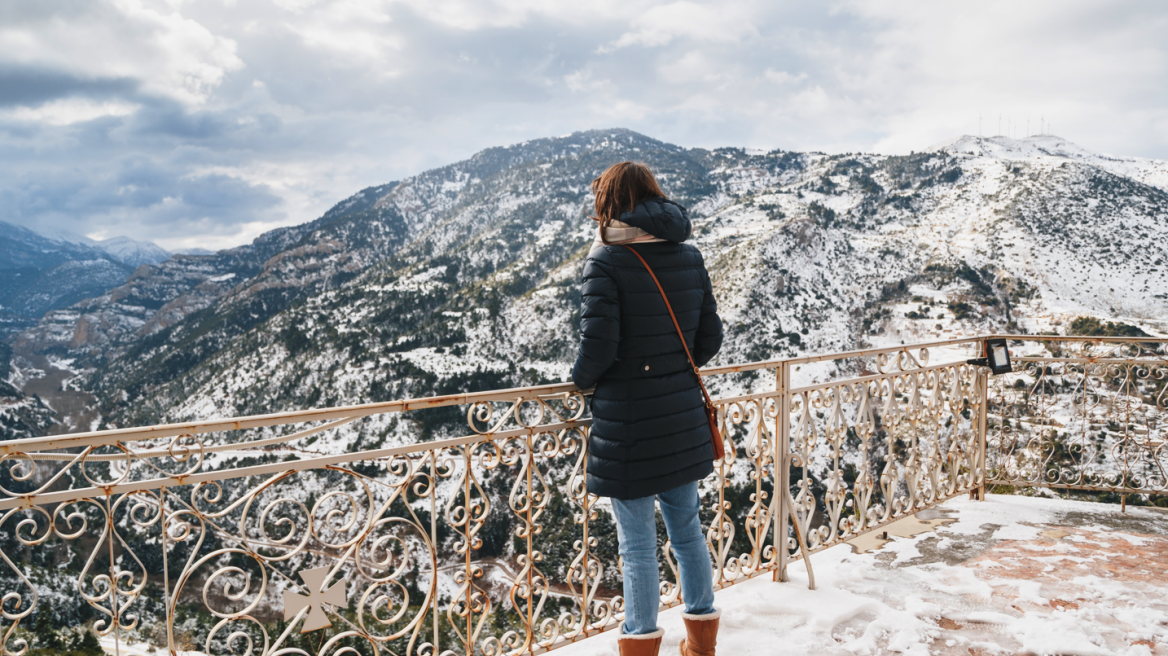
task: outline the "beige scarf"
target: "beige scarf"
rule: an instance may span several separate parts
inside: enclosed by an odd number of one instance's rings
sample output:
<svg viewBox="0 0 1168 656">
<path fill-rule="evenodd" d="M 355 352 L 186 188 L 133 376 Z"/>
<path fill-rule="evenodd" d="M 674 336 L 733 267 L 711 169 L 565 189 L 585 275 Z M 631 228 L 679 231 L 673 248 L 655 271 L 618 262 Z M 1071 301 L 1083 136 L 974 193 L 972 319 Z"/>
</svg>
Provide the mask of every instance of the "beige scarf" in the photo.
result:
<svg viewBox="0 0 1168 656">
<path fill-rule="evenodd" d="M 654 236 L 644 230 L 617 220 L 613 220 L 605 232 L 608 239 L 609 245 L 616 245 L 630 243 L 664 242 L 665 240 Z M 593 246 L 604 245 L 599 226 Z"/>
</svg>

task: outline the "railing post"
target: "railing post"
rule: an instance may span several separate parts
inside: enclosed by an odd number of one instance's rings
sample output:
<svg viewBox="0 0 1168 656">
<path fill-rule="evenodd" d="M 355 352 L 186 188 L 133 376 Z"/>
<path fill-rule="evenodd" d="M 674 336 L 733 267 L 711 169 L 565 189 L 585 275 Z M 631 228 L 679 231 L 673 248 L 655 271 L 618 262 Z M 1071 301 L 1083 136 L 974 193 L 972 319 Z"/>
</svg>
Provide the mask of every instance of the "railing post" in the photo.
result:
<svg viewBox="0 0 1168 656">
<path fill-rule="evenodd" d="M 167 489 L 164 485 L 160 490 L 159 498 L 161 518 L 161 535 L 159 541 L 163 563 L 164 603 L 168 653 L 173 655 L 177 653 L 174 639 L 173 628 L 174 617 L 172 611 L 169 583 L 169 570 L 167 546 L 169 521 L 167 510 Z"/>
<path fill-rule="evenodd" d="M 431 603 L 433 638 L 433 654 L 440 654 L 439 614 L 440 610 L 438 597 L 439 573 L 438 565 L 437 500 L 438 470 L 436 450 L 430 450 L 430 474 L 431 478 L 430 487 L 430 547 L 433 551 L 431 558 L 433 571 L 431 584 L 432 588 Z"/>
<path fill-rule="evenodd" d="M 774 444 L 775 452 L 773 458 L 775 476 L 773 492 L 775 496 L 776 510 L 774 517 L 774 545 L 777 550 L 777 567 L 773 577 L 774 581 L 788 582 L 787 569 L 788 554 L 787 549 L 787 526 L 789 511 L 787 504 L 789 485 L 789 475 L 788 456 L 790 452 L 790 367 L 786 361 L 780 363 L 776 373 L 776 386 L 779 393 Z"/>
<path fill-rule="evenodd" d="M 986 501 L 986 487 L 987 475 L 986 464 L 988 427 L 989 379 L 988 370 L 984 367 L 978 367 L 978 380 L 977 385 L 980 389 L 980 403 L 977 422 L 978 438 L 977 474 L 978 478 L 978 500 Z"/>
</svg>

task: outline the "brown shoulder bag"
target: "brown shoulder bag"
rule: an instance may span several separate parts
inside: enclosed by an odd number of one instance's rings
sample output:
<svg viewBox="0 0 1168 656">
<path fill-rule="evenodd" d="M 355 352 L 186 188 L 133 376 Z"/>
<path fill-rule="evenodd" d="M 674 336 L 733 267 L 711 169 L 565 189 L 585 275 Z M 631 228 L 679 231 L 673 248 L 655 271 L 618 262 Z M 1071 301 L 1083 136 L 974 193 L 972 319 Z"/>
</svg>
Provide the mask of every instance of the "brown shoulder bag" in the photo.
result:
<svg viewBox="0 0 1168 656">
<path fill-rule="evenodd" d="M 715 460 L 721 460 L 725 454 L 724 443 L 718 428 L 717 412 L 705 386 L 697 366 L 692 357 L 682 331 L 666 294 L 663 288 L 645 259 L 631 246 L 623 245 L 639 259 L 652 278 L 662 296 L 696 377 L 704 398 L 705 408 L 710 430 Z"/>
</svg>

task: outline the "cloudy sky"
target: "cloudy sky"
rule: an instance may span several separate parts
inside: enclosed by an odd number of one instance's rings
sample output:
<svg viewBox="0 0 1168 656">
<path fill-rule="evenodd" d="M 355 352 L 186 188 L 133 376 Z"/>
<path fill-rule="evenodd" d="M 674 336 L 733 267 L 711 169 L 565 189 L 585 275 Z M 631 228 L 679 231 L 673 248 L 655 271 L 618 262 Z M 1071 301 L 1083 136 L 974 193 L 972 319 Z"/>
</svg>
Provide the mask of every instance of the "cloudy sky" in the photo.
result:
<svg viewBox="0 0 1168 656">
<path fill-rule="evenodd" d="M 625 127 L 683 146 L 906 153 L 964 133 L 987 135 L 1008 131 L 1021 138 L 1049 120 L 1053 132 L 1097 152 L 1168 159 L 1168 8 L 1164 0 L 988 0 L 941 2 L 934 0 L 775 1 L 521 0 L 7 0 L 0 2 L 0 221 L 102 237 L 125 235 L 173 248 L 233 246 L 271 228 L 310 220 L 353 191 L 462 159 L 483 148 L 591 128 Z"/>
</svg>

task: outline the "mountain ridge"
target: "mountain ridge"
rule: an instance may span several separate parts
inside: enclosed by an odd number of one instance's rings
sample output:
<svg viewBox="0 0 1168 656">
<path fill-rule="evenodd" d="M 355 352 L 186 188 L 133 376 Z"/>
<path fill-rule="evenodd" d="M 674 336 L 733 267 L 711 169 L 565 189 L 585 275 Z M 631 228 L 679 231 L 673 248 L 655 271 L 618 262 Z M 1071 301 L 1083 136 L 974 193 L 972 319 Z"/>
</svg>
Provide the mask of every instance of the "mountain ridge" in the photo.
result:
<svg viewBox="0 0 1168 656">
<path fill-rule="evenodd" d="M 943 150 L 956 154 L 989 156 L 999 159 L 1011 159 L 1024 160 L 1045 157 L 1084 162 L 1122 176 L 1168 191 L 1168 161 L 1143 158 L 1102 155 L 1091 152 L 1057 135 L 1042 134 L 1020 139 L 1000 136 L 994 137 L 977 137 L 966 135 L 934 145 L 927 150 Z"/>
</svg>

